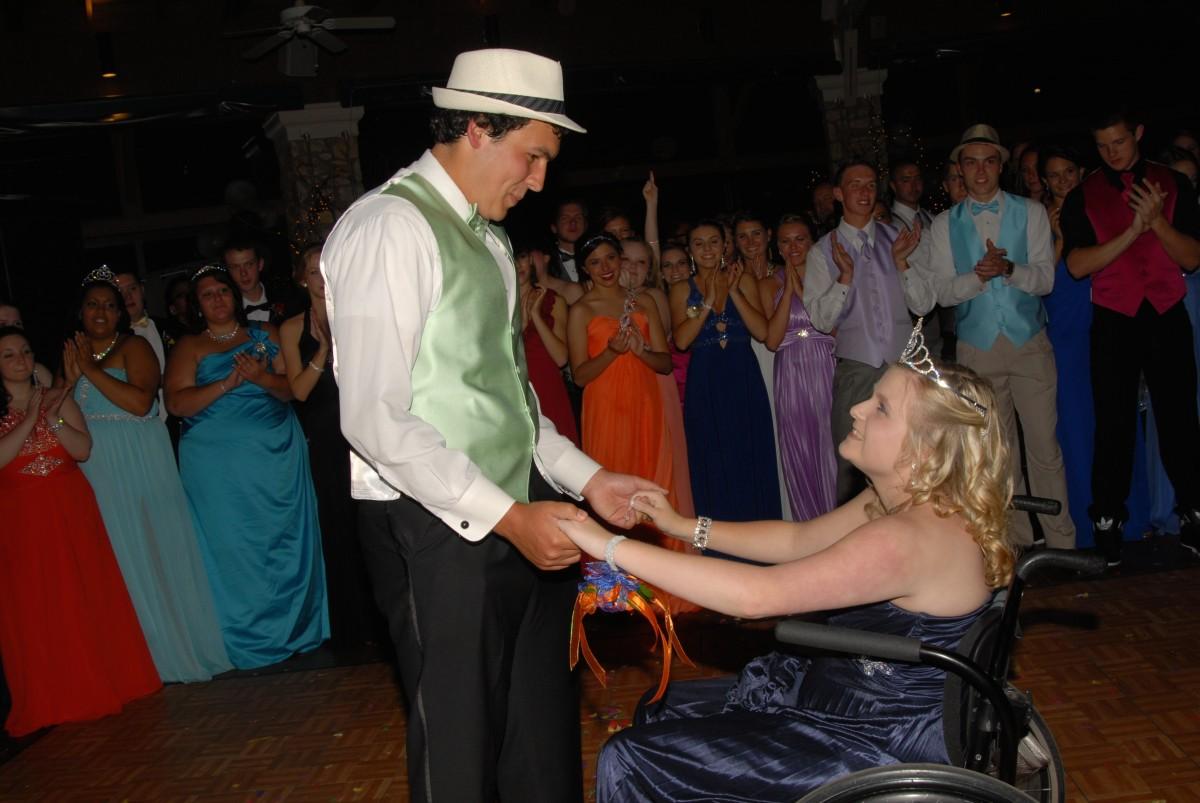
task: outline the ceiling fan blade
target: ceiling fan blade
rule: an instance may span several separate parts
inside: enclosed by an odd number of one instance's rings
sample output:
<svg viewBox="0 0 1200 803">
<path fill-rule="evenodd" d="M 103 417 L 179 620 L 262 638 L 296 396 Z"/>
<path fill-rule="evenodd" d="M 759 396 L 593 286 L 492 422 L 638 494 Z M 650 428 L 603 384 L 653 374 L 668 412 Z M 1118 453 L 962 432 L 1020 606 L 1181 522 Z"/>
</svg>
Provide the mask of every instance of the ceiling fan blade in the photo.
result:
<svg viewBox="0 0 1200 803">
<path fill-rule="evenodd" d="M 288 30 L 280 31 L 273 36 L 267 38 L 242 53 L 242 58 L 246 60 L 251 61 L 258 59 L 276 49 L 284 44 L 294 36 L 294 32 L 288 28 Z"/>
<path fill-rule="evenodd" d="M 347 45 L 339 39 L 326 31 L 323 28 L 315 27 L 308 34 L 308 38 L 321 47 L 330 52 L 335 54 L 343 52 L 347 49 Z"/>
<path fill-rule="evenodd" d="M 395 19 L 391 17 L 351 17 L 349 18 L 329 18 L 322 21 L 319 26 L 328 30 L 387 30 L 395 27 Z"/>
<path fill-rule="evenodd" d="M 224 38 L 238 38 L 252 36 L 258 36 L 274 34 L 287 29 L 282 26 L 273 26 L 273 27 L 232 31 L 228 31 L 223 33 Z"/>
</svg>

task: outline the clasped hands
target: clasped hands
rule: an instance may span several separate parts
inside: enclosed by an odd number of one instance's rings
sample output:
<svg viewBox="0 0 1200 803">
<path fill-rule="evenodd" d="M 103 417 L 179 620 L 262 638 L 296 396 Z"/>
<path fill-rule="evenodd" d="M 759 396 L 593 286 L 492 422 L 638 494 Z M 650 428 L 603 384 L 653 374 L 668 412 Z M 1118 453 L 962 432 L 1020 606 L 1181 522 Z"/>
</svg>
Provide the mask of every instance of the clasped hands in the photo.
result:
<svg viewBox="0 0 1200 803">
<path fill-rule="evenodd" d="M 1134 213 L 1134 217 L 1131 227 L 1135 234 L 1141 234 L 1148 230 L 1161 218 L 1166 196 L 1160 185 L 1151 182 L 1147 179 L 1143 179 L 1140 186 L 1136 184 L 1130 185 L 1127 202 Z"/>
<path fill-rule="evenodd" d="M 1007 253 L 1006 249 L 996 247 L 991 239 L 986 239 L 986 253 L 976 264 L 974 271 L 981 283 L 986 283 L 997 276 L 1005 275 L 1009 273 L 1011 263 L 1007 258 Z"/>
<path fill-rule="evenodd" d="M 532 502 L 527 504 L 514 503 L 494 528 L 495 532 L 508 540 L 536 567 L 543 570 L 555 570 L 568 567 L 579 559 L 580 549 L 559 526 L 561 522 L 585 523 L 590 519 L 586 512 L 567 502 Z M 654 483 L 636 476 L 616 473 L 601 469 L 584 486 L 582 493 L 594 512 L 610 525 L 626 530 L 638 522 L 638 512 L 633 504 L 634 496 L 641 493 L 656 493 L 665 494 L 665 490 Z"/>
</svg>

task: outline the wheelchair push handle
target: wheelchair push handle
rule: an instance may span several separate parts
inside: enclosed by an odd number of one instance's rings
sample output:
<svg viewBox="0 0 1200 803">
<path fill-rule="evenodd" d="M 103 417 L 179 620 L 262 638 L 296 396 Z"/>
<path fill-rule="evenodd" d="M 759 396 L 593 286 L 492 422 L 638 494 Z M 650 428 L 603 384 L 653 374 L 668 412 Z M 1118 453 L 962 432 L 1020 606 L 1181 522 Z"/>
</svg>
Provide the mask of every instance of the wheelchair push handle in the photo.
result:
<svg viewBox="0 0 1200 803">
<path fill-rule="evenodd" d="M 870 656 L 876 658 L 911 663 L 921 663 L 922 641 L 898 636 L 829 626 L 822 624 L 792 619 L 779 622 L 775 629 L 775 638 L 781 642 L 835 652 Z"/>
<path fill-rule="evenodd" d="M 1052 516 L 1058 515 L 1061 511 L 1062 507 L 1060 500 L 1042 497 L 1023 495 L 1013 495 L 1010 506 L 1014 510 Z"/>
</svg>

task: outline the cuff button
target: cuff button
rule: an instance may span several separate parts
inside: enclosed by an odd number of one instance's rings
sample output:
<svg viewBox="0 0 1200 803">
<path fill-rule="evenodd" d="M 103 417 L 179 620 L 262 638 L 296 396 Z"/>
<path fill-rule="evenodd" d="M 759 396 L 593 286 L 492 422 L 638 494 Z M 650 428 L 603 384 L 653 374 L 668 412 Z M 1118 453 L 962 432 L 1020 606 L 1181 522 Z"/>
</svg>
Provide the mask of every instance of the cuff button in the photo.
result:
<svg viewBox="0 0 1200 803">
<path fill-rule="evenodd" d="M 465 530 L 469 528 L 469 522 L 465 520 L 460 522 L 460 528 L 464 530 Z"/>
</svg>

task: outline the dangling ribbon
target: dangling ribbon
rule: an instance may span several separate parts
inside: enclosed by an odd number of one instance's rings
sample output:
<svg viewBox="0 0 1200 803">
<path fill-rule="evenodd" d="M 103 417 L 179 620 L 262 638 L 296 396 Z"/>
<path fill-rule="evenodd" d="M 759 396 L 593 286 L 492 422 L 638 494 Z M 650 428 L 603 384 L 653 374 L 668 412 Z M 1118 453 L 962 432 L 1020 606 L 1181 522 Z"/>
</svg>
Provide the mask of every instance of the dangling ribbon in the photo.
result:
<svg viewBox="0 0 1200 803">
<path fill-rule="evenodd" d="M 584 578 L 581 582 L 572 617 L 569 651 L 569 664 L 572 669 L 577 665 L 581 650 L 587 663 L 602 686 L 607 687 L 606 673 L 590 649 L 583 626 L 583 618 L 598 611 L 609 612 L 638 612 L 649 622 L 655 635 L 656 646 L 660 641 L 663 646 L 663 668 L 659 685 L 650 702 L 657 702 L 664 695 L 668 682 L 673 651 L 684 664 L 694 666 L 678 639 L 670 612 L 664 604 L 656 598 L 652 588 L 631 575 L 612 569 L 603 560 L 583 563 Z M 663 623 L 660 628 L 655 611 L 663 615 Z"/>
</svg>

